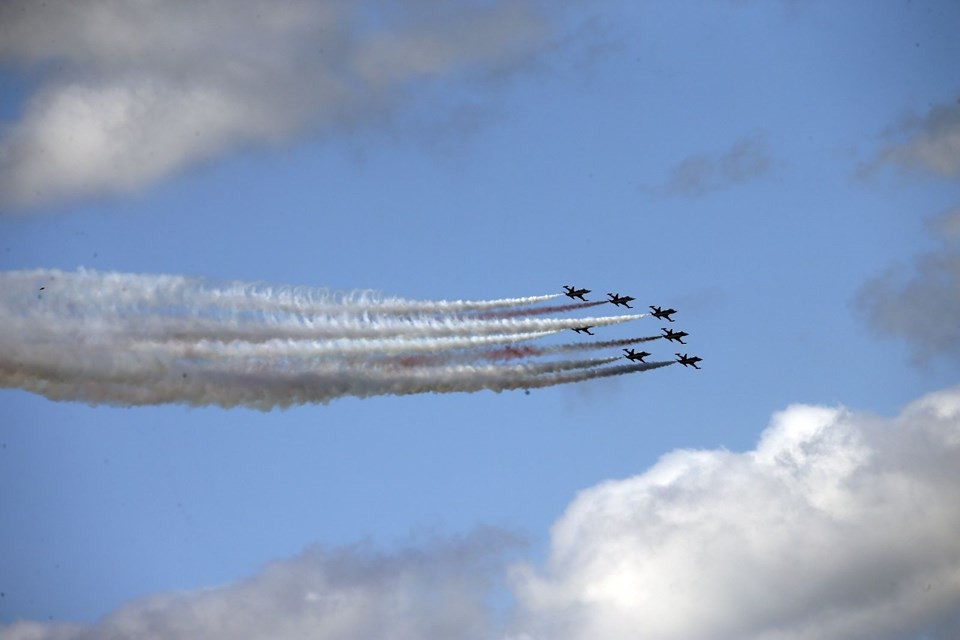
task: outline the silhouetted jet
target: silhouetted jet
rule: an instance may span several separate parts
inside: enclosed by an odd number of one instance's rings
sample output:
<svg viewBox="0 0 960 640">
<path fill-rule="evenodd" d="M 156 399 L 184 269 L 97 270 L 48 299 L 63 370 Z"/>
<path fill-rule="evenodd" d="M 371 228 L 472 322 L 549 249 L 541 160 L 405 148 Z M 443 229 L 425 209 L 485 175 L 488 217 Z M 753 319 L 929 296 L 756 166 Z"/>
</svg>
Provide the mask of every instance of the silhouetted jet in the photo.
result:
<svg viewBox="0 0 960 640">
<path fill-rule="evenodd" d="M 681 339 L 689 335 L 689 334 L 683 331 L 674 332 L 666 328 L 662 328 L 663 333 L 662 337 L 666 338 L 669 341 L 675 341 L 681 344 L 687 344 Z"/>
<path fill-rule="evenodd" d="M 694 356 L 689 358 L 687 354 L 680 355 L 680 353 L 676 353 L 677 358 L 677 362 L 685 366 L 691 366 L 698 370 L 701 368 L 695 363 L 702 361 L 702 358 Z"/>
<path fill-rule="evenodd" d="M 651 305 L 650 308 L 653 312 L 652 315 L 659 319 L 666 319 L 671 322 L 675 321 L 669 316 L 677 312 L 676 310 L 671 308 L 664 310 L 660 307 Z"/>
<path fill-rule="evenodd" d="M 608 293 L 609 301 L 616 306 L 622 305 L 628 308 L 633 308 L 628 303 L 634 300 L 635 298 L 628 296 L 621 296 L 617 293 Z"/>
<path fill-rule="evenodd" d="M 627 349 L 623 349 L 626 353 L 625 357 L 632 361 L 637 361 L 645 363 L 644 358 L 651 355 L 651 353 L 643 351 L 636 353 L 634 349 Z"/>
<path fill-rule="evenodd" d="M 571 299 L 578 298 L 582 301 L 586 301 L 584 295 L 590 292 L 592 290 L 584 289 L 576 289 L 575 286 L 565 285 L 562 287 L 566 290 L 565 295 Z"/>
<path fill-rule="evenodd" d="M 571 329 L 575 332 L 580 333 L 585 333 L 588 335 L 596 335 L 589 330 L 594 327 L 590 326 L 584 326 L 582 327 L 575 328 Z"/>
</svg>

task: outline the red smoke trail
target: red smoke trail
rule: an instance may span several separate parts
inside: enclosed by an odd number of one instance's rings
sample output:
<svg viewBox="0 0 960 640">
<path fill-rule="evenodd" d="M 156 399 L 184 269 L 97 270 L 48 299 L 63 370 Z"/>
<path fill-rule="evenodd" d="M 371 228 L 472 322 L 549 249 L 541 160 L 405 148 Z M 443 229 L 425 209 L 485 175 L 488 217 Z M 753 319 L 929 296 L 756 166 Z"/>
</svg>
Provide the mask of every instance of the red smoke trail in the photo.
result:
<svg viewBox="0 0 960 640">
<path fill-rule="evenodd" d="M 528 357 L 543 355 L 544 349 L 530 346 L 508 345 L 508 346 L 472 352 L 447 354 L 425 354 L 399 357 L 391 360 L 392 364 L 403 367 L 434 366 L 457 361 L 489 361 L 493 362 L 513 360 Z"/>
<path fill-rule="evenodd" d="M 659 339 L 663 337 L 661 334 L 656 336 L 651 336 L 632 338 L 589 342 L 575 343 L 568 345 L 561 345 L 564 347 L 568 347 L 573 350 L 580 348 L 585 349 L 591 349 L 610 348 L 623 347 Z"/>
<path fill-rule="evenodd" d="M 595 301 L 583 303 L 584 302 L 525 309 L 508 310 L 500 312 L 488 312 L 477 314 L 473 316 L 479 319 L 508 318 L 553 314 L 595 307 L 606 303 L 609 301 Z"/>
<path fill-rule="evenodd" d="M 676 364 L 676 360 L 620 365 L 573 372 L 543 374 L 534 378 L 534 382 L 528 386 L 531 388 L 543 387 L 584 381 L 588 380 L 621 375 L 652 370 Z"/>
<path fill-rule="evenodd" d="M 482 358 L 493 361 L 518 359 L 519 358 L 542 355 L 543 348 L 528 346 L 509 345 L 504 347 L 489 350 L 485 353 L 481 354 Z"/>
<path fill-rule="evenodd" d="M 537 356 L 552 355 L 573 351 L 599 350 L 600 349 L 622 347 L 652 341 L 663 337 L 661 336 L 647 336 L 643 337 L 600 341 L 579 342 L 541 347 L 522 345 L 511 345 L 494 348 L 478 354 L 478 358 L 495 361 Z"/>
<path fill-rule="evenodd" d="M 541 347 L 526 345 L 510 345 L 482 350 L 465 355 L 461 355 L 459 359 L 474 361 L 489 361 L 493 362 L 514 360 L 524 358 L 559 354 L 574 351 L 583 351 L 622 347 L 660 339 L 664 336 L 647 336 L 643 337 L 601 341 L 580 342 Z M 401 366 L 415 366 L 435 364 L 458 359 L 456 355 L 422 355 L 410 356 L 397 359 L 395 363 Z"/>
<path fill-rule="evenodd" d="M 489 361 L 494 362 L 511 360 L 542 355 L 550 350 L 529 346 L 510 345 L 501 347 L 470 353 L 462 354 L 429 354 L 400 357 L 392 361 L 394 364 L 405 367 L 425 366 L 442 364 L 447 362 L 459 360 L 470 361 Z"/>
<path fill-rule="evenodd" d="M 510 345 L 477 351 L 466 355 L 461 354 L 459 359 L 473 361 L 489 361 L 493 362 L 514 360 L 524 358 L 551 355 L 574 351 L 582 351 L 621 347 L 657 340 L 663 337 L 659 335 L 642 337 L 600 341 L 579 342 L 541 347 L 526 345 Z M 458 359 L 457 355 L 445 354 L 425 354 L 398 358 L 393 362 L 398 365 L 407 367 L 433 365 Z"/>
</svg>

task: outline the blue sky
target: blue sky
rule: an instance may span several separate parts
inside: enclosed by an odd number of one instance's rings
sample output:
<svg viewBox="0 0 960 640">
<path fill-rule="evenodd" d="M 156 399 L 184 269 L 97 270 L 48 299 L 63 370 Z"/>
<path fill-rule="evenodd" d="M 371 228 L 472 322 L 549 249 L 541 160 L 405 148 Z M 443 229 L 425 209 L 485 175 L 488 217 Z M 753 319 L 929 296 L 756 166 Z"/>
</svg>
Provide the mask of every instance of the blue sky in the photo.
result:
<svg viewBox="0 0 960 640">
<path fill-rule="evenodd" d="M 243 593 L 261 597 L 267 634 L 292 588 L 331 571 L 323 589 L 366 589 L 372 603 L 397 590 L 412 604 L 400 613 L 361 608 L 354 623 L 299 610 L 288 618 L 302 632 L 413 637 L 554 637 L 615 637 L 619 629 L 644 628 L 631 611 L 687 611 L 648 628 L 652 638 L 704 637 L 697 621 L 721 637 L 954 637 L 960 624 L 960 548 L 943 533 L 957 522 L 958 450 L 957 373 L 960 315 L 960 85 L 949 61 L 960 59 L 960 10 L 954 3 L 636 2 L 398 2 L 388 12 L 375 3 L 176 3 L 138 10 L 103 0 L 74 3 L 11 2 L 0 10 L 0 211 L 0 270 L 86 269 L 378 291 L 415 299 L 483 299 L 555 293 L 566 283 L 636 296 L 638 305 L 672 305 L 704 370 L 664 369 L 534 391 L 354 398 L 267 412 L 174 404 L 133 408 L 55 401 L 15 388 L 0 389 L 0 593 L 0 638 L 106 636 L 152 607 L 164 624 L 196 637 L 221 637 L 181 607 L 237 607 Z M 732 541 L 749 526 L 758 530 L 757 553 L 734 566 L 760 586 L 793 569 L 807 589 L 750 617 L 722 568 L 723 541 L 691 568 L 669 548 L 723 538 L 709 527 L 755 502 L 787 520 L 804 511 L 765 484 L 765 459 L 813 470 L 795 485 L 814 513 L 792 540 L 748 517 L 729 519 Z M 864 487 L 894 467 L 914 493 L 934 501 L 921 526 L 881 540 L 875 530 L 910 517 L 910 500 L 880 499 Z M 795 557 L 787 550 L 832 536 L 854 581 L 832 572 L 829 552 Z M 650 568 L 629 559 L 653 556 L 679 585 L 674 600 L 647 588 Z M 657 334 L 660 321 L 647 318 L 597 331 L 603 339 Z M 648 524 L 666 512 L 690 523 L 653 545 Z M 26 339 L 8 328 L 2 336 L 5 387 L 12 387 L 10 348 Z M 899 615 L 859 626 L 871 597 Z M 448 589 L 457 599 L 439 615 L 422 593 Z M 504 619 L 478 612 L 493 594 L 509 610 Z M 683 589 L 685 571 L 713 576 L 696 589 Z M 805 618 L 803 612 L 830 605 L 837 618 Z M 669 358 L 675 349 L 658 340 L 645 349 Z M 908 580 L 932 586 L 914 603 Z M 887 559 L 869 576 L 869 549 Z M 871 586 L 886 576 L 893 587 L 877 594 Z M 733 481 L 753 477 L 757 495 Z M 837 527 L 815 528 L 825 512 Z M 316 584 L 296 602 L 315 602 Z"/>
</svg>

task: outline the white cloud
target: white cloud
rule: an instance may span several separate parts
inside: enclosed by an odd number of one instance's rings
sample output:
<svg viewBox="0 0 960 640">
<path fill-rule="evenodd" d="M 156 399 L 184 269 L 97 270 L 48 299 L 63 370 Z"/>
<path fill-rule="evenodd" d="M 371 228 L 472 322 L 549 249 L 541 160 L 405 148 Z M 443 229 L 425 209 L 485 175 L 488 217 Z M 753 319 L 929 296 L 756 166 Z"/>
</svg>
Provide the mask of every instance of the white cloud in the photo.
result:
<svg viewBox="0 0 960 640">
<path fill-rule="evenodd" d="M 126 192 L 142 187 L 190 162 L 205 159 L 242 140 L 271 139 L 283 135 L 283 123 L 272 119 L 278 111 L 268 100 L 243 100 L 225 87 L 208 86 L 176 87 L 155 79 L 141 78 L 94 86 L 87 83 L 65 84 L 42 93 L 35 98 L 33 106 L 6 141 L 0 163 L 2 183 L 17 203 L 60 199 L 64 197 L 108 191 Z"/>
<path fill-rule="evenodd" d="M 371 2 L 280 0 L 266 4 L 252 0 L 153 1 L 132 3 L 115 0 L 64 0 L 41 3 L 25 0 L 0 3 L 0 62 L 20 64 L 41 72 L 47 83 L 28 100 L 21 118 L 8 127 L 0 143 L 0 205 L 18 208 L 103 193 L 121 193 L 140 188 L 183 168 L 243 145 L 277 143 L 304 131 L 323 132 L 377 122 L 403 101 L 413 83 L 455 77 L 466 72 L 506 73 L 527 63 L 552 39 L 551 13 L 531 0 L 500 0 L 443 6 L 429 0 L 407 0 L 384 6 Z"/>
<path fill-rule="evenodd" d="M 873 160 L 865 164 L 860 170 L 863 175 L 870 176 L 879 168 L 885 165 L 894 165 L 903 170 L 927 172 L 945 178 L 960 179 L 960 98 L 953 103 L 933 106 L 924 116 L 911 116 L 890 132 L 907 139 L 886 146 L 879 151 Z"/>
<path fill-rule="evenodd" d="M 639 637 L 660 640 L 827 640 L 916 638 L 954 640 L 960 632 L 960 386 L 923 397 L 891 419 L 841 409 L 796 405 L 776 414 L 754 450 L 742 453 L 719 450 L 671 452 L 640 476 L 601 484 L 581 492 L 552 529 L 549 557 L 542 568 L 523 563 L 506 569 L 504 552 L 514 541 L 492 531 L 386 555 L 359 548 L 332 553 L 314 549 L 288 561 L 273 563 L 252 579 L 217 589 L 152 597 L 125 605 L 93 625 L 71 626 L 26 622 L 0 627 L 0 640 L 104 640 L 117 637 L 251 640 L 255 638 L 508 638 L 512 640 L 568 640 Z M 492 585 L 505 573 L 516 598 L 517 617 L 506 624 L 486 607 Z"/>
<path fill-rule="evenodd" d="M 960 388 L 929 396 L 908 407 L 898 419 L 886 420 L 837 409 L 794 406 L 775 416 L 755 451 L 740 454 L 723 451 L 678 451 L 664 457 L 648 472 L 626 480 L 609 482 L 582 492 L 552 529 L 552 549 L 545 569 L 515 568 L 516 591 L 525 611 L 526 631 L 551 640 L 637 637 L 669 639 L 816 640 L 851 638 L 907 638 L 925 632 L 946 640 L 960 634 L 960 500 Z"/>
</svg>

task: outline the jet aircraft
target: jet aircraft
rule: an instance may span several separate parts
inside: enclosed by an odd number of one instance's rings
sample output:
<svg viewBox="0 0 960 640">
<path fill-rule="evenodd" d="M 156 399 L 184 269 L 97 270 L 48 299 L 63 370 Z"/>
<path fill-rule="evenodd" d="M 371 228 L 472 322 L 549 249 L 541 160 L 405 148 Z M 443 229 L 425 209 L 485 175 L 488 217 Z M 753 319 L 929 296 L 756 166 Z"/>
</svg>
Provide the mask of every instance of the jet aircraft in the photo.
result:
<svg viewBox="0 0 960 640">
<path fill-rule="evenodd" d="M 671 308 L 664 310 L 661 307 L 657 306 L 650 305 L 650 309 L 653 311 L 652 315 L 659 319 L 666 319 L 671 322 L 675 321 L 669 316 L 677 312 L 676 310 Z"/>
<path fill-rule="evenodd" d="M 608 293 L 609 301 L 616 306 L 622 305 L 628 308 L 634 308 L 628 303 L 636 299 L 630 296 L 621 296 L 617 293 Z"/>
<path fill-rule="evenodd" d="M 622 350 L 626 353 L 625 357 L 629 360 L 634 361 L 638 361 L 645 364 L 644 358 L 651 355 L 651 353 L 643 351 L 636 353 L 634 349 L 628 349 L 626 348 Z"/>
<path fill-rule="evenodd" d="M 593 326 L 582 326 L 584 327 L 573 328 L 572 331 L 579 333 L 585 333 L 592 336 L 596 335 L 589 330 L 593 328 Z"/>
<path fill-rule="evenodd" d="M 690 357 L 686 354 L 681 355 L 680 353 L 676 353 L 677 358 L 677 362 L 685 366 L 691 366 L 698 370 L 701 369 L 696 363 L 702 361 L 702 358 L 696 356 Z"/>
<path fill-rule="evenodd" d="M 565 295 L 571 299 L 578 298 L 582 301 L 586 302 L 584 295 L 591 292 L 591 290 L 585 289 L 576 289 L 575 286 L 565 285 L 562 287 L 566 290 Z"/>
<path fill-rule="evenodd" d="M 675 332 L 671 330 L 666 328 L 662 328 L 663 333 L 662 337 L 666 338 L 669 341 L 675 341 L 681 344 L 686 344 L 681 338 L 688 336 L 689 334 L 683 331 L 679 331 Z"/>
</svg>

